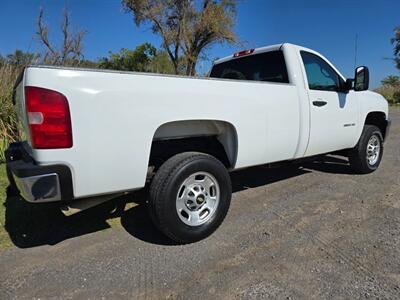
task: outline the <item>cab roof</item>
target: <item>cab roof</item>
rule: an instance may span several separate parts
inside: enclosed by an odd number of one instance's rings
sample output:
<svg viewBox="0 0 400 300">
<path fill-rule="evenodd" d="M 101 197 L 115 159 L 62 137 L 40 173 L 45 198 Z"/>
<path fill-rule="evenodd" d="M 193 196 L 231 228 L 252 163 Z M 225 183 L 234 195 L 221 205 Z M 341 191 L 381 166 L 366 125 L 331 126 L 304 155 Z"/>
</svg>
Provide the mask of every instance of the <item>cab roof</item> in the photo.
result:
<svg viewBox="0 0 400 300">
<path fill-rule="evenodd" d="M 286 43 L 280 43 L 282 44 L 277 44 L 266 46 L 260 47 L 258 48 L 252 49 L 250 50 L 255 50 L 250 54 L 247 55 L 252 55 L 260 53 L 278 50 L 282 49 L 280 48 Z M 227 56 L 214 61 L 214 64 L 217 64 L 231 60 L 240 58 L 242 56 L 235 57 L 234 54 L 231 55 Z"/>
<path fill-rule="evenodd" d="M 320 57 L 326 61 L 342 78 L 343 80 L 347 80 L 345 78 L 333 64 L 325 57 L 321 54 L 311 49 L 298 45 L 290 43 L 285 42 L 285 43 L 271 45 L 252 49 L 250 49 L 250 53 L 245 53 L 243 52 L 249 51 L 247 50 L 239 52 L 235 53 L 240 54 L 239 55 L 232 54 L 223 58 L 214 61 L 213 66 L 217 64 L 218 64 L 232 60 L 239 59 L 244 56 L 249 56 L 265 52 L 280 50 L 284 47 L 289 47 L 297 49 L 299 51 L 306 51 L 314 54 Z M 243 53 L 245 54 L 241 55 L 240 55 L 241 52 Z"/>
</svg>

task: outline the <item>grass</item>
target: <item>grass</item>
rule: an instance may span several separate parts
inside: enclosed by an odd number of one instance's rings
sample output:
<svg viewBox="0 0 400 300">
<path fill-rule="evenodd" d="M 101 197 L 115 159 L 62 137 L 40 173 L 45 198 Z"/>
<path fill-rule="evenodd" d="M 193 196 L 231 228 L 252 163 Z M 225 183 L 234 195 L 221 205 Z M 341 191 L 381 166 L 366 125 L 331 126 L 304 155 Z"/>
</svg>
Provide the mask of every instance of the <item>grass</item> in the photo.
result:
<svg viewBox="0 0 400 300">
<path fill-rule="evenodd" d="M 18 125 L 15 110 L 12 101 L 13 87 L 18 75 L 21 71 L 21 67 L 14 66 L 9 64 L 0 65 L 0 132 L 0 163 L 4 161 L 4 151 L 8 145 L 9 142 L 14 142 L 17 138 L 18 131 L 17 129 Z"/>
<path fill-rule="evenodd" d="M 7 247 L 12 245 L 12 241 L 11 241 L 7 232 L 5 229 L 5 203 L 7 196 L 6 190 L 7 190 L 8 183 L 8 179 L 7 179 L 5 166 L 4 164 L 0 164 L 0 216 L 0 248 L 2 248 Z"/>
</svg>

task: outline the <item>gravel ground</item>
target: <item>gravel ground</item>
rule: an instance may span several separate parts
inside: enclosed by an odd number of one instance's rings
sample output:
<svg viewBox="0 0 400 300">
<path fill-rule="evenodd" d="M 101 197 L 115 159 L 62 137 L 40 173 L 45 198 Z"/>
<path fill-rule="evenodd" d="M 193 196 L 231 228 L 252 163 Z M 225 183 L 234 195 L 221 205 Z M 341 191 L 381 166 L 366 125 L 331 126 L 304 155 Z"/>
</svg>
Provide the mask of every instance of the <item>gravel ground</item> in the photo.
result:
<svg viewBox="0 0 400 300">
<path fill-rule="evenodd" d="M 122 225 L 107 229 L 108 205 L 49 225 L 42 237 L 38 231 L 33 239 L 23 240 L 24 236 L 17 236 L 9 225 L 10 236 L 16 246 L 0 252 L 0 299 L 25 298 L 68 298 L 205 299 L 400 299 L 400 109 L 391 109 L 393 124 L 381 167 L 373 175 L 352 175 L 346 160 L 338 156 L 328 156 L 302 165 L 271 169 L 257 167 L 233 173 L 234 193 L 230 212 L 219 230 L 208 239 L 194 244 L 182 246 L 173 245 L 153 228 L 142 205 L 134 206 L 130 203 L 124 210 L 120 208 L 110 214 Z M 131 198 L 140 203 L 144 193 L 136 193 Z M 80 227 L 86 216 L 88 222 Z"/>
</svg>

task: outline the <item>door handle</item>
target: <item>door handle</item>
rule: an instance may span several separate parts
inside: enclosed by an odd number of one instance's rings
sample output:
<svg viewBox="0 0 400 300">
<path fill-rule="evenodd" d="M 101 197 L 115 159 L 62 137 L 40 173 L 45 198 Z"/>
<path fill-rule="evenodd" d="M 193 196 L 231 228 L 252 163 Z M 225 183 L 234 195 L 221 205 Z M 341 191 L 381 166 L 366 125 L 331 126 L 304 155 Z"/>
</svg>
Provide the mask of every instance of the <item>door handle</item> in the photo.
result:
<svg viewBox="0 0 400 300">
<path fill-rule="evenodd" d="M 327 102 L 323 100 L 316 100 L 318 101 L 314 101 L 312 102 L 314 106 L 321 107 L 327 104 Z"/>
</svg>

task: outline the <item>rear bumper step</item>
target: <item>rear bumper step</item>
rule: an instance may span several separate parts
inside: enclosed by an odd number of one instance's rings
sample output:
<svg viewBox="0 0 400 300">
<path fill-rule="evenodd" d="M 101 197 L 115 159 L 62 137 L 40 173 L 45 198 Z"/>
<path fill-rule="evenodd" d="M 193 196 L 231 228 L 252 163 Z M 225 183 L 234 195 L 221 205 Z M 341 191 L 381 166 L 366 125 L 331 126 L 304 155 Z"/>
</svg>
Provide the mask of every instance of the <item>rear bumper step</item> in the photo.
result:
<svg viewBox="0 0 400 300">
<path fill-rule="evenodd" d="M 29 202 L 35 203 L 59 201 L 68 201 L 74 198 L 73 193 L 71 172 L 68 166 L 59 164 L 55 165 L 49 165 L 43 166 L 37 165 L 35 161 L 29 156 L 23 148 L 21 143 L 12 143 L 6 152 L 7 167 L 10 171 L 17 187 L 19 190 L 23 198 Z"/>
</svg>

